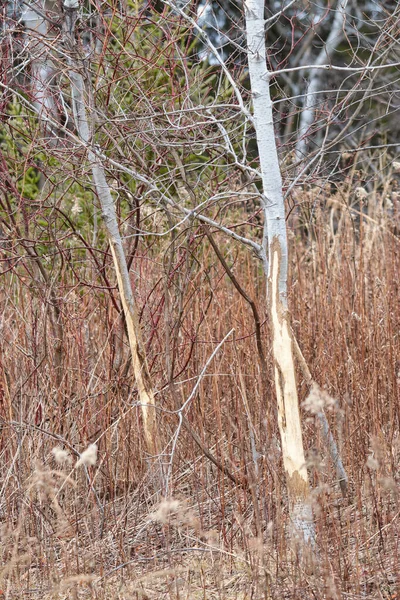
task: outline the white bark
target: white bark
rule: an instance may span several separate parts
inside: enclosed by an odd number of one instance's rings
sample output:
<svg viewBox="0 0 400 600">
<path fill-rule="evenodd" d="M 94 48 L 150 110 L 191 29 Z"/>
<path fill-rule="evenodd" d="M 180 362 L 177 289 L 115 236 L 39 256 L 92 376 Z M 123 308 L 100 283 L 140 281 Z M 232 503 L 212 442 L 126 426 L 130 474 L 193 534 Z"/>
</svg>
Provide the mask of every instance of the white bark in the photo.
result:
<svg viewBox="0 0 400 600">
<path fill-rule="evenodd" d="M 314 542 L 314 527 L 312 511 L 309 501 L 309 483 L 303 446 L 294 363 L 293 344 L 287 308 L 287 274 L 288 254 L 284 203 L 281 177 L 274 131 L 272 107 L 269 86 L 269 77 L 266 73 L 266 51 L 264 27 L 264 0 L 247 0 L 245 7 L 249 70 L 256 132 L 263 186 L 264 233 L 263 256 L 264 268 L 269 263 L 267 275 L 270 313 L 273 338 L 273 355 L 275 366 L 275 384 L 278 406 L 278 421 L 289 500 L 289 507 L 294 533 L 307 541 Z"/>
<path fill-rule="evenodd" d="M 116 272 L 119 290 L 124 312 L 131 352 L 133 369 L 142 410 L 144 430 L 148 453 L 153 457 L 160 455 L 160 441 L 157 429 L 157 423 L 155 411 L 155 399 L 144 346 L 141 338 L 140 327 L 120 232 L 114 202 L 106 179 L 103 165 L 99 157 L 89 148 L 92 142 L 85 104 L 85 94 L 83 76 L 75 69 L 71 69 L 69 73 L 71 82 L 74 117 L 79 137 L 88 149 L 88 159 L 91 166 L 93 180 L 101 207 L 102 217 L 105 225 Z"/>
<path fill-rule="evenodd" d="M 298 140 L 296 146 L 296 156 L 297 160 L 303 159 L 306 155 L 307 151 L 307 134 L 314 121 L 315 114 L 318 97 L 318 93 L 322 87 L 322 71 L 314 67 L 321 67 L 327 60 L 329 61 L 334 51 L 342 40 L 344 36 L 344 30 L 346 18 L 346 12 L 348 0 L 338 0 L 336 12 L 330 33 L 324 46 L 316 59 L 313 63 L 313 68 L 311 71 L 309 84 L 304 99 L 303 109 L 301 113 L 298 136 Z"/>
<path fill-rule="evenodd" d="M 24 10 L 22 16 L 28 35 L 26 48 L 31 58 L 31 74 L 30 85 L 33 96 L 33 103 L 40 119 L 45 136 L 54 142 L 58 136 L 56 131 L 48 126 L 47 119 L 50 118 L 54 121 L 58 122 L 59 118 L 59 114 L 54 97 L 54 92 L 51 87 L 56 75 L 56 70 L 50 53 L 51 39 L 48 33 L 48 27 L 46 22 L 42 15 L 47 11 L 54 7 L 54 3 L 43 1 L 29 4 L 24 4 Z M 41 15 L 35 8 L 36 5 Z"/>
</svg>

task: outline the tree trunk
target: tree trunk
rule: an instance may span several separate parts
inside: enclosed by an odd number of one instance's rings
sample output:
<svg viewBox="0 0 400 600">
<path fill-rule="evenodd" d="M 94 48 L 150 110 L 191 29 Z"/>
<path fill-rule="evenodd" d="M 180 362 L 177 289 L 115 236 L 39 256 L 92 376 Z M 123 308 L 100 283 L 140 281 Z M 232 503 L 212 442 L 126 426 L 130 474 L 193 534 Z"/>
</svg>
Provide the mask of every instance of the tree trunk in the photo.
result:
<svg viewBox="0 0 400 600">
<path fill-rule="evenodd" d="M 316 109 L 318 102 L 318 93 L 321 89 L 322 85 L 322 71 L 315 69 L 311 69 L 308 88 L 304 96 L 303 107 L 300 118 L 298 136 L 298 140 L 296 146 L 296 156 L 297 160 L 305 159 L 307 153 L 307 139 L 310 127 L 313 125 Z M 339 0 L 337 4 L 336 12 L 330 33 L 324 45 L 317 58 L 309 63 L 315 65 L 321 65 L 329 62 L 334 51 L 338 47 L 344 36 L 344 30 L 346 19 L 346 13 L 348 0 Z"/>
<path fill-rule="evenodd" d="M 264 23 L 264 0 L 247 0 L 245 7 L 249 70 L 256 132 L 262 177 L 263 191 L 264 233 L 262 256 L 266 275 L 273 345 L 275 385 L 278 405 L 278 419 L 289 502 L 289 508 L 294 533 L 303 537 L 305 541 L 314 541 L 314 527 L 312 511 L 309 500 L 309 483 L 305 460 L 302 437 L 294 362 L 293 343 L 287 306 L 287 275 L 288 253 L 284 202 L 282 190 L 282 182 L 279 165 L 274 130 L 272 108 L 269 86 L 269 75 L 267 71 Z"/>
<path fill-rule="evenodd" d="M 30 82 L 34 105 L 40 120 L 43 133 L 51 146 L 56 146 L 60 144 L 60 132 L 49 126 L 47 118 L 59 123 L 59 114 L 54 95 L 54 82 L 57 72 L 51 54 L 52 38 L 49 34 L 45 15 L 48 10 L 52 14 L 56 14 L 56 3 L 52 0 L 43 0 L 37 3 L 31 2 L 25 2 L 22 17 L 26 30 L 27 50 L 31 59 L 30 64 L 31 69 Z"/>
<path fill-rule="evenodd" d="M 76 65 L 72 65 L 69 73 L 72 91 L 72 102 L 75 122 L 80 139 L 84 142 L 88 149 L 88 159 L 91 166 L 93 180 L 99 201 L 116 272 L 119 290 L 125 318 L 131 352 L 133 369 L 143 416 L 144 433 L 148 452 L 151 457 L 157 457 L 160 453 L 160 439 L 158 433 L 154 394 L 144 346 L 141 337 L 140 327 L 124 250 L 118 225 L 118 221 L 114 203 L 109 186 L 106 180 L 104 168 L 100 158 L 90 149 L 91 137 L 85 104 L 85 96 L 84 81 Z"/>
</svg>

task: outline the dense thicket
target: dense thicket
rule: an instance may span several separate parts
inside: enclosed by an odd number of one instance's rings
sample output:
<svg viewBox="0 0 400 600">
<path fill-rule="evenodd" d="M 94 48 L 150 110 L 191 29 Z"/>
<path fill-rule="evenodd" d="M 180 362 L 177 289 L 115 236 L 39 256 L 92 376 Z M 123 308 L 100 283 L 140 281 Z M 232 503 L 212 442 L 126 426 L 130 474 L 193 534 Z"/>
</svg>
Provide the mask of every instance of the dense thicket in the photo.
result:
<svg viewBox="0 0 400 600">
<path fill-rule="evenodd" d="M 5 597 L 148 598 L 395 598 L 399 592 L 397 539 L 400 442 L 399 377 L 399 260 L 398 2 L 340 2 L 336 4 L 270 3 L 264 11 L 275 128 L 285 195 L 289 248 L 288 304 L 293 330 L 310 373 L 297 356 L 297 380 L 319 555 L 310 571 L 291 549 L 286 533 L 289 517 L 276 410 L 272 343 L 265 274 L 258 250 L 265 232 L 260 167 L 248 71 L 243 5 L 228 3 L 82 3 L 75 23 L 75 3 L 5 3 L 2 8 L 0 162 L 0 494 L 1 546 L 0 589 Z M 92 165 L 100 167 L 116 213 L 157 410 L 158 476 L 143 429 L 143 414 L 110 240 Z M 319 421 L 323 407 L 350 481 L 345 498 Z M 79 126 L 79 106 L 87 119 L 88 138 Z M 80 80 L 83 102 L 76 95 Z"/>
</svg>

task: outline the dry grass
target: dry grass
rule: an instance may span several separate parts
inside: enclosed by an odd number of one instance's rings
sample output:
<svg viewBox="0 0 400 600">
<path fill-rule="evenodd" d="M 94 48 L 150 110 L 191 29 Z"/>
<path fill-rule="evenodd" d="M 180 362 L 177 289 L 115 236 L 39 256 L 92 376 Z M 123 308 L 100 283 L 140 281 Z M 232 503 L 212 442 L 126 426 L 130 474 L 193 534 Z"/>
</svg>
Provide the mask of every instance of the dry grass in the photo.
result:
<svg viewBox="0 0 400 600">
<path fill-rule="evenodd" d="M 315 203 L 306 236 L 302 219 L 293 215 L 290 238 L 292 251 L 290 304 L 296 336 L 315 380 L 336 400 L 327 413 L 340 447 L 350 483 L 349 496 L 343 500 L 314 415 L 303 411 L 305 445 L 308 449 L 318 541 L 318 555 L 306 569 L 289 545 L 286 537 L 287 513 L 276 420 L 267 322 L 261 327 L 267 362 L 267 378 L 262 378 L 250 308 L 237 293 L 200 231 L 187 233 L 171 261 L 161 261 L 150 245 L 136 255 L 133 270 L 140 284 L 136 289 L 160 412 L 166 464 L 173 459 L 170 492 L 174 502 L 164 503 L 146 459 L 132 375 L 125 366 L 129 356 L 120 321 L 108 295 L 78 283 L 74 274 L 65 269 L 52 284 L 60 301 L 63 332 L 61 373 L 56 374 L 56 337 L 48 294 L 41 284 L 15 270 L 2 279 L 0 352 L 1 552 L 0 587 L 4 598 L 174 599 L 260 600 L 267 598 L 388 599 L 400 594 L 399 525 L 400 404 L 399 399 L 400 250 L 397 205 L 391 217 L 378 193 L 363 219 L 339 197 Z M 172 412 L 188 397 L 200 372 L 214 348 L 233 326 L 236 331 L 215 357 L 185 415 L 208 449 L 239 479 L 236 486 L 207 459 L 186 430 L 181 430 L 173 458 L 169 444 L 179 422 Z M 237 277 L 264 316 L 264 283 L 259 264 L 242 249 L 230 247 L 218 236 Z M 93 455 L 76 467 L 79 456 L 92 442 L 98 445 L 97 461 Z M 308 387 L 299 375 L 300 401 L 307 397 Z M 81 281 L 90 281 L 90 264 L 80 270 Z M 173 386 L 170 381 L 171 363 L 176 374 Z"/>
</svg>

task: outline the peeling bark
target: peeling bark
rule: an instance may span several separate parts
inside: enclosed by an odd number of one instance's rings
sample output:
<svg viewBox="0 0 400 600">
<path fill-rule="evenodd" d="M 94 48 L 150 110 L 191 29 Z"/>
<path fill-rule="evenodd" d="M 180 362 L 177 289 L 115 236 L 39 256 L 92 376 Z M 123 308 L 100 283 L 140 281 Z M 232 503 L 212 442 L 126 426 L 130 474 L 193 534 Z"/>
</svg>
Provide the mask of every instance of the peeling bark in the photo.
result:
<svg viewBox="0 0 400 600">
<path fill-rule="evenodd" d="M 73 109 L 75 122 L 79 137 L 87 147 L 89 161 L 91 168 L 93 180 L 101 208 L 102 217 L 106 230 L 117 278 L 119 292 L 124 312 L 131 352 L 132 364 L 142 411 L 144 432 L 148 454 L 152 457 L 157 457 L 160 453 L 160 438 L 158 434 L 154 394 L 144 346 L 142 341 L 139 321 L 121 236 L 119 230 L 117 214 L 111 192 L 105 176 L 105 171 L 101 160 L 91 149 L 91 134 L 85 106 L 85 89 L 83 77 L 78 69 L 78 65 L 71 64 L 69 74 L 71 84 Z"/>
<path fill-rule="evenodd" d="M 282 443 L 283 459 L 288 492 L 290 512 L 294 527 L 297 532 L 301 532 L 306 540 L 313 539 L 313 519 L 311 507 L 309 501 L 309 484 L 302 438 L 294 360 L 293 343 L 288 311 L 279 291 L 279 272 L 282 260 L 280 239 L 274 238 L 270 245 L 270 272 L 269 276 L 270 304 L 270 311 L 273 339 L 273 354 L 275 365 L 275 383 L 278 407 L 278 424 Z"/>
<path fill-rule="evenodd" d="M 264 0 L 247 0 L 245 7 L 249 70 L 256 134 L 259 154 L 263 188 L 264 235 L 261 256 L 267 278 L 271 327 L 273 338 L 273 349 L 275 384 L 278 407 L 278 420 L 289 501 L 289 507 L 294 535 L 313 544 L 315 537 L 313 517 L 309 497 L 309 484 L 303 445 L 298 400 L 294 361 L 293 343 L 287 307 L 287 275 L 288 255 L 285 212 L 282 188 L 282 182 L 276 145 L 273 121 L 272 104 L 269 87 L 269 74 L 267 70 L 264 25 Z"/>
</svg>

